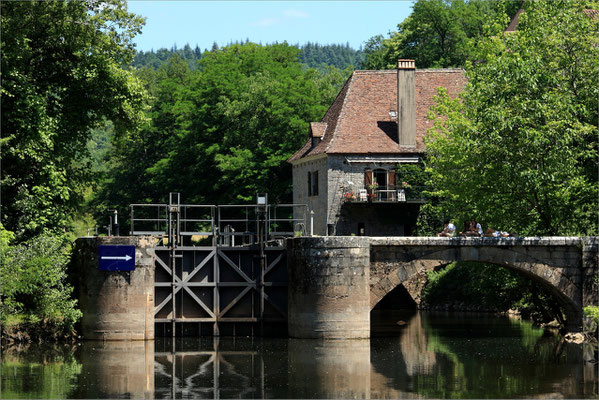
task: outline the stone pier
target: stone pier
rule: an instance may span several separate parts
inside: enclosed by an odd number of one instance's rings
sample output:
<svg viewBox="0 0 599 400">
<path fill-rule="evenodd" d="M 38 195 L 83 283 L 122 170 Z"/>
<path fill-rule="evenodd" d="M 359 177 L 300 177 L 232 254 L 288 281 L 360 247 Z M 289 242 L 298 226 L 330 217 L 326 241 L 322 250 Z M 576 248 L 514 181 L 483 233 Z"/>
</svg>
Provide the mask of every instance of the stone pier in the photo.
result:
<svg viewBox="0 0 599 400">
<path fill-rule="evenodd" d="M 288 286 L 288 332 L 290 337 L 301 338 L 370 338 L 370 288 L 369 284 L 370 248 L 368 238 L 360 237 L 313 237 L 313 238 L 287 239 L 289 285 Z"/>
<path fill-rule="evenodd" d="M 78 239 L 75 244 L 74 265 L 77 271 L 79 305 L 83 313 L 81 324 L 84 339 L 103 340 L 145 340 L 154 339 L 154 239 L 150 237 L 87 237 Z M 135 254 L 135 269 L 131 271 L 103 271 L 98 268 L 98 245 L 134 245 L 136 249 Z"/>
</svg>

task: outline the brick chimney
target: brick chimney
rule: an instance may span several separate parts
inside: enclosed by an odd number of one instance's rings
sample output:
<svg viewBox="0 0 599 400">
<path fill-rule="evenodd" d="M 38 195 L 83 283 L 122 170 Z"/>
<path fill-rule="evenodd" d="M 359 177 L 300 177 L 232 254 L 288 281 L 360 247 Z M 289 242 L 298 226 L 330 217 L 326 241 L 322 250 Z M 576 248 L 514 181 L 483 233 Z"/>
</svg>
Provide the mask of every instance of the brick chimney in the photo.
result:
<svg viewBox="0 0 599 400">
<path fill-rule="evenodd" d="M 397 63 L 397 83 L 398 105 L 398 131 L 399 145 L 406 147 L 416 147 L 416 133 L 415 114 L 416 110 L 415 103 L 415 60 L 400 59 Z"/>
</svg>

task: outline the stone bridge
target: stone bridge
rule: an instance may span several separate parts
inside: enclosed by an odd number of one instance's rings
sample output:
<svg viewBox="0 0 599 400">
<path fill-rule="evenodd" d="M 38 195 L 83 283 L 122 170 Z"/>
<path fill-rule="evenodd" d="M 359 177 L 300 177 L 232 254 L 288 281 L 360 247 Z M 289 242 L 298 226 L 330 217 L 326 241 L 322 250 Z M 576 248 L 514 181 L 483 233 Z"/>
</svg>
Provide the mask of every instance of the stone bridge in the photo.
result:
<svg viewBox="0 0 599 400">
<path fill-rule="evenodd" d="M 370 310 L 387 294 L 399 285 L 404 285 L 417 302 L 421 287 L 415 283 L 430 270 L 456 261 L 478 261 L 493 264 L 513 270 L 538 283 L 557 300 L 565 314 L 568 330 L 577 331 L 581 329 L 584 305 L 597 305 L 597 273 L 599 238 L 595 237 L 461 238 L 412 237 L 315 237 L 288 239 L 288 270 L 289 274 L 288 317 L 289 336 L 297 337 L 357 338 L 370 336 Z"/>
</svg>

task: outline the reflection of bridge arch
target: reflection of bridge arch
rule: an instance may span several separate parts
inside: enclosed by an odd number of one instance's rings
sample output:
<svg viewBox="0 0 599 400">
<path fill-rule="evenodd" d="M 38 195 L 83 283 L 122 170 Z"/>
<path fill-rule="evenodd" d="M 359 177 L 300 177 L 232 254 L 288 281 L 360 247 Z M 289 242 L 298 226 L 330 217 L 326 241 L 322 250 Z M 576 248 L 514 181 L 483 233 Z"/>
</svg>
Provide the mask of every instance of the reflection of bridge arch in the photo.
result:
<svg viewBox="0 0 599 400">
<path fill-rule="evenodd" d="M 516 271 L 538 283 L 557 300 L 564 312 L 569 325 L 579 326 L 582 319 L 582 312 L 584 275 L 583 270 L 584 246 L 580 238 L 371 238 L 370 297 L 371 309 L 387 294 L 399 285 L 410 282 L 430 270 L 455 261 L 475 261 L 495 264 Z M 413 285 L 406 285 L 413 298 L 419 295 Z"/>
</svg>

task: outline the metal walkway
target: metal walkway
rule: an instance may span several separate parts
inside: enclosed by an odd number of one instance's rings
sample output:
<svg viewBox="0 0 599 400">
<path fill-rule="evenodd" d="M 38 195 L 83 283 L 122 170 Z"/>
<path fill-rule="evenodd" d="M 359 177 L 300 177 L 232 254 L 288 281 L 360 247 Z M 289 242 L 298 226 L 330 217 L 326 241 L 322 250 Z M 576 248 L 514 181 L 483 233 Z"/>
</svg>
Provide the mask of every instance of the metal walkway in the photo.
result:
<svg viewBox="0 0 599 400">
<path fill-rule="evenodd" d="M 155 318 L 157 335 L 176 336 L 178 327 L 181 335 L 191 331 L 193 335 L 249 335 L 271 333 L 286 334 L 279 329 L 285 329 L 287 318 L 287 274 L 284 238 L 298 234 L 305 235 L 307 209 L 305 205 L 283 204 L 270 206 L 265 195 L 254 205 L 193 205 L 181 204 L 179 193 L 170 193 L 169 204 L 131 204 L 131 235 L 151 235 L 156 237 L 155 292 Z"/>
</svg>

